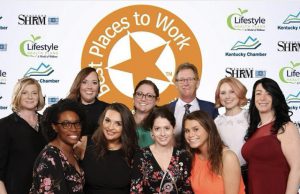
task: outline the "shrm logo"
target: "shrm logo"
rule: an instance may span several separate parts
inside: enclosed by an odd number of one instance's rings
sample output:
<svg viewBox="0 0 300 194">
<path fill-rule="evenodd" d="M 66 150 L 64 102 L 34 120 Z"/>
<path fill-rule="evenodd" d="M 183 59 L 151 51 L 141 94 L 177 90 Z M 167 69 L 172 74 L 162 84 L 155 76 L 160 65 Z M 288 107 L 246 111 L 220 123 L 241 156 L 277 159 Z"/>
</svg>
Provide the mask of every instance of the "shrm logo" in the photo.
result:
<svg viewBox="0 0 300 194">
<path fill-rule="evenodd" d="M 30 15 L 20 14 L 18 17 L 19 21 L 18 22 L 19 25 L 58 25 L 59 23 L 59 18 L 57 17 L 48 17 L 45 15 Z"/>
<path fill-rule="evenodd" d="M 277 51 L 284 52 L 299 52 L 300 50 L 300 42 L 298 41 L 278 41 L 278 47 Z"/>
<path fill-rule="evenodd" d="M 228 77 L 243 78 L 261 78 L 266 77 L 266 71 L 264 70 L 255 70 L 252 68 L 237 68 L 229 67 L 225 69 L 226 75 L 224 76 Z"/>
<path fill-rule="evenodd" d="M 7 51 L 7 44 L 3 43 L 0 43 L 0 51 Z"/>
</svg>

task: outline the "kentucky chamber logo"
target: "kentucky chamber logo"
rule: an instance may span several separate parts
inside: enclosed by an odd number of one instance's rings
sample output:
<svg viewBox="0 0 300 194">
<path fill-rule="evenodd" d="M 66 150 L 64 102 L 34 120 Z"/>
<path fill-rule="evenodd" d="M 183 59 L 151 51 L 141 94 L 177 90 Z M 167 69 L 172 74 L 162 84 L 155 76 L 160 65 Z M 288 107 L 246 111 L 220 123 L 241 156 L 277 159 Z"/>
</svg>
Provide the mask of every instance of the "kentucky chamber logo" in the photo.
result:
<svg viewBox="0 0 300 194">
<path fill-rule="evenodd" d="M 1 25 L 3 20 L 3 16 L 0 16 L 0 30 L 7 30 L 8 27 L 6 26 Z"/>
<path fill-rule="evenodd" d="M 255 52 L 251 51 L 252 50 L 256 50 L 259 46 L 260 48 L 261 44 L 260 41 L 256 38 L 251 38 L 253 37 L 249 36 L 244 40 L 242 41 L 238 41 L 231 47 L 232 52 L 225 52 L 225 56 L 239 56 L 243 57 L 250 56 L 254 57 L 259 56 L 265 56 L 268 54 L 261 52 Z M 248 51 L 246 50 L 250 50 L 250 51 L 246 52 Z"/>
<path fill-rule="evenodd" d="M 265 27 L 266 19 L 262 17 L 246 17 L 248 10 L 246 9 L 242 10 L 241 8 L 238 8 L 239 12 L 237 12 L 230 14 L 227 18 L 227 24 L 229 28 L 233 30 L 250 31 L 265 31 Z"/>
<path fill-rule="evenodd" d="M 286 18 L 282 23 L 283 25 L 278 26 L 277 29 L 280 30 L 299 30 L 300 28 L 300 10 L 298 13 L 294 14 L 289 14 Z"/>
<path fill-rule="evenodd" d="M 286 101 L 289 106 L 291 110 L 296 110 L 294 111 L 300 110 L 300 91 L 297 92 L 299 93 L 294 94 L 290 94 L 286 97 Z"/>
<path fill-rule="evenodd" d="M 90 66 L 96 68 L 100 81 L 100 92 L 98 97 L 105 101 L 109 102 L 116 101 L 123 102 L 129 106 L 132 106 L 132 97 L 134 89 L 138 82 L 144 79 L 152 80 L 158 87 L 160 91 L 160 103 L 163 104 L 170 102 L 177 94 L 174 82 L 174 75 L 176 67 L 181 63 L 188 62 L 195 64 L 199 71 L 199 76 L 201 76 L 202 69 L 201 54 L 198 43 L 194 35 L 187 25 L 178 17 L 169 11 L 158 7 L 147 5 L 134 5 L 119 9 L 111 13 L 101 20 L 94 28 L 87 39 L 83 49 L 82 58 L 82 67 Z"/>
<path fill-rule="evenodd" d="M 282 82 L 287 83 L 296 84 L 300 84 L 300 63 L 295 63 L 291 61 L 290 64 L 280 69 L 279 73 L 279 77 Z"/>
<path fill-rule="evenodd" d="M 2 105 L 3 101 L 3 97 L 4 96 L 0 95 L 0 111 L 3 110 L 7 110 L 8 107 L 6 105 Z"/>
<path fill-rule="evenodd" d="M 21 54 L 27 57 L 49 58 L 57 58 L 58 56 L 58 45 L 53 43 L 48 44 L 46 43 L 39 43 L 40 39 L 41 41 L 41 36 L 37 36 L 31 35 L 31 39 L 27 39 L 21 42 L 20 45 L 20 50 Z"/>
<path fill-rule="evenodd" d="M 42 63 L 36 67 L 30 67 L 24 75 L 24 77 L 36 77 L 34 78 L 41 77 L 47 77 L 54 72 L 54 69 L 48 64 Z M 59 80 L 55 79 L 46 79 L 42 78 L 38 80 L 40 81 L 38 82 L 43 83 L 59 83 Z"/>
</svg>

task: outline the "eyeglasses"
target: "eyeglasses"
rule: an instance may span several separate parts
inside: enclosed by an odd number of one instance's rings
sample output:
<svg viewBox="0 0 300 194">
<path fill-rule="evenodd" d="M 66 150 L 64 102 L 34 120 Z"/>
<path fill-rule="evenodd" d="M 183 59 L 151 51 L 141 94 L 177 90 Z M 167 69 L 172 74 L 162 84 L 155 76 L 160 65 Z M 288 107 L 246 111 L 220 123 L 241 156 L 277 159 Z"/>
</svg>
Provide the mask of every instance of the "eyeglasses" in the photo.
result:
<svg viewBox="0 0 300 194">
<path fill-rule="evenodd" d="M 54 124 L 58 124 L 63 125 L 61 126 L 65 129 L 70 129 L 72 126 L 72 124 L 74 128 L 79 129 L 82 127 L 81 122 L 80 121 L 72 123 L 73 122 L 66 121 L 62 121 L 64 122 L 58 122 Z"/>
<path fill-rule="evenodd" d="M 148 94 L 150 93 L 145 94 L 141 92 L 136 92 L 135 95 L 136 98 L 141 99 L 142 99 L 144 96 L 146 100 L 152 100 L 156 98 L 156 95 Z"/>
<path fill-rule="evenodd" d="M 183 78 L 181 79 L 176 79 L 174 80 L 180 84 L 182 84 L 186 82 L 191 83 L 191 82 L 196 80 L 196 78 L 190 78 L 192 77 L 188 78 L 185 79 Z"/>
</svg>

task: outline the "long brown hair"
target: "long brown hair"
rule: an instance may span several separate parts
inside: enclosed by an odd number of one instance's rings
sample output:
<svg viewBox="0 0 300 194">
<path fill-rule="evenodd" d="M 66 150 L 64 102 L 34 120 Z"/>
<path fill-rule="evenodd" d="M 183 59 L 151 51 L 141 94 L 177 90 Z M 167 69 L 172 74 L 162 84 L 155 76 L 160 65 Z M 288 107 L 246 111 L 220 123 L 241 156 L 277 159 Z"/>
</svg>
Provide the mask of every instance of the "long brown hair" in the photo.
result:
<svg viewBox="0 0 300 194">
<path fill-rule="evenodd" d="M 79 102 L 81 102 L 80 87 L 82 82 L 91 72 L 95 72 L 98 75 L 96 70 L 95 69 L 90 67 L 86 67 L 86 68 L 81 69 L 74 80 L 72 85 L 69 91 L 69 93 L 67 97 L 65 98 L 70 99 Z M 97 75 L 98 82 L 99 84 L 99 80 Z M 98 87 L 98 91 L 99 93 L 99 89 Z"/>
<path fill-rule="evenodd" d="M 125 159 L 128 165 L 130 165 L 134 152 L 137 147 L 137 146 L 136 124 L 134 118 L 130 111 L 124 104 L 120 103 L 113 103 L 106 107 L 106 108 L 100 117 L 99 122 L 98 121 L 99 126 L 95 132 L 92 137 L 92 139 L 95 144 L 95 154 L 101 158 L 105 157 L 104 156 L 108 151 L 108 143 L 106 138 L 103 132 L 103 121 L 105 117 L 108 110 L 113 110 L 119 113 L 121 117 L 122 121 L 122 127 L 121 142 L 122 146 L 121 149 L 125 155 Z"/>
<path fill-rule="evenodd" d="M 222 168 L 223 167 L 222 162 L 222 152 L 225 145 L 224 144 L 217 130 L 217 128 L 215 124 L 213 119 L 209 116 L 209 114 L 203 111 L 199 110 L 191 113 L 184 117 L 183 122 L 183 126 L 185 125 L 185 121 L 188 120 L 194 120 L 198 122 L 205 130 L 207 132 L 208 136 L 207 146 L 208 160 L 210 164 L 211 171 L 217 174 L 221 174 Z M 199 153 L 200 151 L 198 148 L 194 149 L 189 146 L 185 139 L 184 139 L 187 150 L 191 155 L 193 157 L 195 157 L 195 153 Z"/>
</svg>

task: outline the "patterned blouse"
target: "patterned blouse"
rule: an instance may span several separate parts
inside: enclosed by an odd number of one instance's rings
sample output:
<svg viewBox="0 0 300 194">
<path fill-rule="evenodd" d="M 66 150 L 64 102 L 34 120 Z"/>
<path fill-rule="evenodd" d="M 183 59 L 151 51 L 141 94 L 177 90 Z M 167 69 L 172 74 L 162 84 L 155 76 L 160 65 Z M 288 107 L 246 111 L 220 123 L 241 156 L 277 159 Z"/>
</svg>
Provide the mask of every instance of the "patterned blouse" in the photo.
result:
<svg viewBox="0 0 300 194">
<path fill-rule="evenodd" d="M 184 150 L 180 150 L 174 147 L 170 162 L 168 167 L 166 171 L 163 171 L 157 162 L 148 146 L 137 151 L 134 157 L 132 174 L 131 181 L 131 187 L 130 194 L 140 194 L 144 193 L 159 194 L 163 193 L 166 194 L 189 194 L 193 193 L 191 186 L 190 175 L 191 161 L 187 154 Z"/>
<path fill-rule="evenodd" d="M 42 151 L 37 158 L 35 162 L 33 173 L 33 181 L 32 186 L 30 190 L 30 194 L 83 194 L 84 179 L 84 175 L 82 169 L 80 173 L 75 169 L 75 167 L 68 162 L 66 157 L 58 148 L 53 146 L 47 145 Z"/>
</svg>

